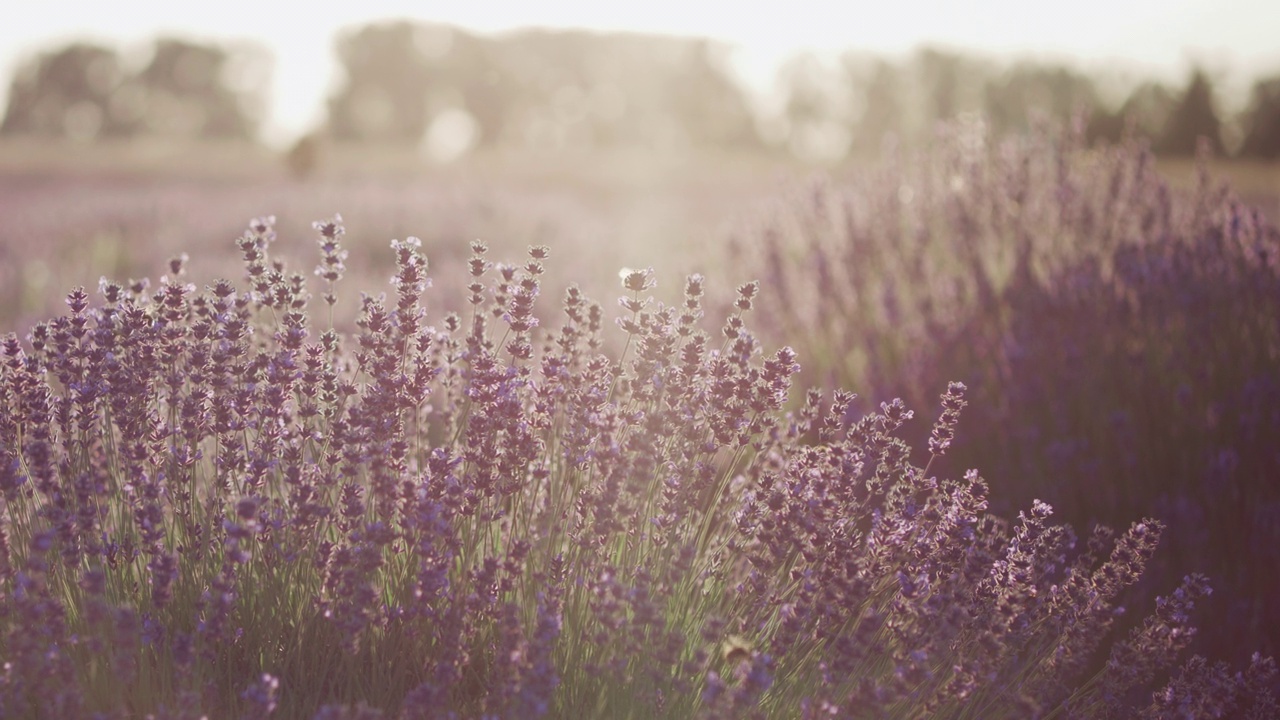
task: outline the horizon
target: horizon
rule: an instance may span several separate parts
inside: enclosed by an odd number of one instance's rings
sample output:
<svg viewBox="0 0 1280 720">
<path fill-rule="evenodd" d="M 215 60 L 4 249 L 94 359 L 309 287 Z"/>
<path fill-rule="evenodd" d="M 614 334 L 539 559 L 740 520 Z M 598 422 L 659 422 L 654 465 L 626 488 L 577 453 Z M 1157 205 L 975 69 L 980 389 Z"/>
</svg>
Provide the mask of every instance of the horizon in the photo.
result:
<svg viewBox="0 0 1280 720">
<path fill-rule="evenodd" d="M 848 16 L 849 6 L 818 0 L 797 0 L 769 5 L 775 13 L 728 11 L 723 4 L 658 1 L 639 7 L 563 0 L 529 7 L 482 1 L 459 8 L 401 0 L 368 0 L 355 9 L 320 6 L 299 17 L 288 4 L 258 4 L 237 0 L 210 5 L 176 7 L 145 0 L 121 0 L 108 6 L 75 2 L 53 2 L 28 9 L 23 24 L 6 23 L 0 31 L 0 103 L 7 103 L 10 77 L 25 58 L 75 40 L 103 43 L 127 53 L 162 35 L 208 42 L 253 42 L 271 51 L 270 108 L 261 139 L 269 145 L 283 145 L 321 122 L 325 103 L 338 77 L 333 44 L 342 30 L 399 19 L 440 23 L 485 36 L 533 28 L 701 37 L 730 46 L 735 77 L 757 98 L 768 94 L 777 69 L 786 59 L 805 52 L 828 56 L 848 51 L 898 58 L 928 46 L 1007 62 L 1030 60 L 1061 64 L 1095 76 L 1115 75 L 1180 84 L 1193 66 L 1205 67 L 1213 76 L 1223 106 L 1240 105 L 1255 77 L 1280 73 L 1280 47 L 1267 28 L 1280 27 L 1280 3 L 1240 0 L 1223 5 L 1206 0 L 1106 2 L 1102 0 L 1080 0 L 1069 7 L 1034 9 L 1009 0 L 988 0 L 980 9 L 960 8 L 935 0 L 916 0 L 889 8 L 879 8 L 862 23 L 827 22 L 823 18 Z M 1105 23 L 1094 19 L 1101 11 L 1108 13 Z"/>
</svg>

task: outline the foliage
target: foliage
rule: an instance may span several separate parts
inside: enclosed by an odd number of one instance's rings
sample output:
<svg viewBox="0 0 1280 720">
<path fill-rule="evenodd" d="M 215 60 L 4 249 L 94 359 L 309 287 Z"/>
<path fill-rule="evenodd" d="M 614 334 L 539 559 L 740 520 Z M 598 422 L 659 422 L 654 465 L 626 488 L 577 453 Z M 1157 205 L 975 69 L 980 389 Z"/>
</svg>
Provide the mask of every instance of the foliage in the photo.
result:
<svg viewBox="0 0 1280 720">
<path fill-rule="evenodd" d="M 219 46 L 161 37 L 154 42 L 150 61 L 136 72 L 129 69 L 115 50 L 96 45 L 73 43 L 29 59 L 13 77 L 1 132 L 6 134 L 68 138 L 80 141 L 151 135 L 186 138 L 254 139 L 265 112 L 265 60 L 260 49 L 248 46 Z"/>
<path fill-rule="evenodd" d="M 336 140 L 418 144 L 438 117 L 449 111 L 465 112 L 477 125 L 480 143 L 489 146 L 545 148 L 631 146 L 755 147 L 758 143 L 747 95 L 731 78 L 725 63 L 725 48 L 709 41 L 626 33 L 597 34 L 584 31 L 522 30 L 491 38 L 444 25 L 399 21 L 364 26 L 347 31 L 338 41 L 338 54 L 343 70 L 343 85 L 329 101 L 328 128 Z"/>
<path fill-rule="evenodd" d="M 1222 155 L 1224 150 L 1221 137 L 1221 125 L 1216 111 L 1211 81 L 1203 70 L 1195 69 L 1183 94 L 1176 107 L 1167 118 L 1163 132 L 1156 140 L 1153 148 L 1163 155 L 1191 157 L 1196 154 L 1199 142 L 1207 142 L 1213 154 Z"/>
<path fill-rule="evenodd" d="M 1018 62 L 987 84 L 984 90 L 984 117 L 991 123 L 993 132 L 1000 136 L 1024 134 L 1032 130 L 1036 114 L 1058 119 L 1070 118 L 1084 111 L 1103 107 L 1093 83 L 1088 77 L 1063 67 Z"/>
<path fill-rule="evenodd" d="M 111 108 L 111 97 L 123 74 L 119 57 L 111 49 L 79 42 L 45 54 L 38 59 L 29 60 L 16 74 L 11 83 L 8 104 L 0 130 L 7 134 L 26 133 L 42 133 L 73 136 L 111 136 L 127 134 L 132 128 L 131 115 L 122 108 Z"/>
<path fill-rule="evenodd" d="M 1271 160 L 1280 159 L 1280 76 L 1257 80 L 1253 86 L 1250 106 L 1248 112 L 1247 133 L 1239 154 L 1243 157 Z"/>
<path fill-rule="evenodd" d="M 704 278 L 689 276 L 682 299 L 670 306 L 652 298 L 652 271 L 624 271 L 619 353 L 605 356 L 605 311 L 572 287 L 558 325 L 536 311 L 547 248 L 533 246 L 521 264 L 493 264 L 479 240 L 470 245 L 468 310 L 427 325 L 427 263 L 415 238 L 391 243 L 396 267 L 390 295 L 363 295 L 355 333 L 337 333 L 327 318 L 347 268 L 341 220 L 318 221 L 320 300 L 313 302 L 304 276 L 272 257 L 273 219 L 256 219 L 237 242 L 248 274 L 245 289 L 222 279 L 200 291 L 185 281 L 185 258 L 175 258 L 157 285 L 103 281 L 97 305 L 82 288 L 67 295 L 70 313 L 35 327 L 25 344 L 10 333 L 0 349 L 0 494 L 0 713 L 7 717 L 501 717 L 1159 717 L 1210 705 L 1260 718 L 1274 711 L 1275 664 L 1259 656 L 1239 675 L 1194 657 L 1164 686 L 1194 632 L 1189 613 L 1209 591 L 1202 576 L 1188 576 L 1137 630 L 1105 646 L 1118 592 L 1138 579 L 1166 526 L 1147 518 L 1118 535 L 1098 527 L 1084 544 L 1038 500 L 1011 523 L 987 512 L 987 485 L 974 471 L 938 478 L 967 402 L 965 385 L 949 384 L 924 456 L 897 437 L 913 414 L 896 399 L 859 418 L 852 393 L 810 391 L 797 414 L 782 413 L 798 362 L 787 346 L 766 356 L 743 318 L 765 294 L 756 282 L 740 286 L 716 339 L 703 328 Z"/>
<path fill-rule="evenodd" d="M 1084 74 L 1067 66 L 1021 61 L 1000 64 L 972 53 L 926 47 L 898 60 L 848 52 L 829 64 L 813 53 L 796 54 L 779 68 L 772 97 L 744 84 L 734 72 L 731 47 L 705 39 L 534 28 L 488 36 L 445 25 L 400 20 L 353 27 L 340 34 L 334 45 L 340 68 L 336 91 L 327 100 L 323 133 L 337 141 L 412 146 L 427 142 L 434 132 L 466 136 L 461 146 L 549 149 L 619 147 L 670 150 L 686 149 L 785 150 L 805 162 L 878 158 L 886 142 L 916 150 L 930 143 L 936 124 L 981 112 L 998 135 L 1025 132 L 1040 115 L 1062 122 L 1084 110 L 1095 116 L 1090 139 L 1114 144 L 1126 137 L 1147 138 L 1161 155 L 1191 157 L 1199 137 L 1207 137 L 1217 153 L 1236 152 L 1242 157 L 1271 158 L 1275 123 L 1265 80 L 1256 83 L 1252 106 L 1232 119 L 1220 114 L 1208 74 L 1194 68 L 1181 94 L 1156 82 L 1119 81 L 1129 87 L 1123 104 L 1103 100 L 1115 78 Z M 75 42 L 28 59 L 15 73 L 1 132 L 83 140 L 145 136 L 254 139 L 265 118 L 269 61 L 258 47 L 209 45 L 164 37 L 155 40 L 150 64 L 134 73 L 113 48 Z M 1220 117 L 1249 134 L 1240 148 L 1223 146 Z"/>
<path fill-rule="evenodd" d="M 1219 576 L 1227 590 L 1210 599 L 1216 621 L 1200 648 L 1237 656 L 1254 643 L 1280 649 L 1280 603 L 1273 593 L 1269 570 L 1276 562 L 1280 461 L 1272 438 L 1280 437 L 1276 370 L 1280 353 L 1280 231 L 1212 180 L 1202 164 L 1196 189 L 1183 196 L 1156 174 L 1150 153 L 1136 142 L 1102 151 L 1084 149 L 1077 134 L 1043 132 L 995 144 L 979 125 L 954 125 L 930 152 L 836 184 L 820 183 L 778 205 L 757 231 L 740 237 L 738 247 L 770 288 L 759 304 L 765 336 L 797 344 L 811 386 L 862 387 L 873 400 L 900 396 L 915 406 L 927 400 L 927 389 L 958 377 L 971 388 L 970 428 L 953 454 L 957 467 L 978 467 L 992 480 L 998 509 L 1007 513 L 1037 497 L 1049 501 L 1073 524 L 1112 523 L 1150 513 L 1175 528 L 1169 553 L 1147 573 L 1167 585 L 1189 568 Z"/>
<path fill-rule="evenodd" d="M 337 44 L 337 54 L 343 70 L 343 86 L 329 101 L 329 130 L 337 139 L 359 139 L 369 141 L 398 141 L 416 143 L 424 136 L 430 119 L 427 97 L 434 80 L 433 57 L 425 52 L 430 46 L 426 41 L 416 42 L 423 34 L 407 21 L 370 26 L 342 35 Z M 446 28 L 443 42 L 452 40 L 452 33 Z"/>
</svg>

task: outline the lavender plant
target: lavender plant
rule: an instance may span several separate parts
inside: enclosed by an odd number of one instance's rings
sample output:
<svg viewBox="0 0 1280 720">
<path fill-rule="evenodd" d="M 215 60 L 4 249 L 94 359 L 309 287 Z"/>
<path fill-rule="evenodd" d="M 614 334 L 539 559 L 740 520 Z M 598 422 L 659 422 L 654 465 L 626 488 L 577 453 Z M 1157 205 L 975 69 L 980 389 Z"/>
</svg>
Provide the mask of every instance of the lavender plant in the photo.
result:
<svg viewBox="0 0 1280 720">
<path fill-rule="evenodd" d="M 273 256 L 274 219 L 255 219 L 238 242 L 247 282 L 191 286 L 181 257 L 156 284 L 102 282 L 96 302 L 81 288 L 67 295 L 70 313 L 35 326 L 25 342 L 9 333 L 0 347 L 0 717 L 509 718 L 556 717 L 1161 717 L 1198 710 L 1267 718 L 1275 713 L 1275 663 L 1258 655 L 1241 673 L 1196 657 L 1177 667 L 1208 584 L 1191 574 L 1133 634 L 1108 643 L 1119 592 L 1135 583 L 1155 552 L 1165 524 L 1146 518 L 1118 535 L 1101 526 L 1083 543 L 1039 501 L 1010 521 L 988 512 L 987 485 L 975 470 L 951 478 L 931 474 L 962 441 L 966 386 L 949 384 L 924 455 L 898 437 L 913 413 L 898 399 L 859 417 L 853 393 L 809 390 L 796 412 L 784 411 L 799 361 L 789 346 L 766 354 L 746 318 L 769 288 L 745 283 L 715 333 L 704 316 L 705 278 L 691 275 L 673 305 L 654 297 L 654 272 L 627 271 L 614 330 L 603 307 L 570 286 L 558 320 L 538 310 L 548 248 L 535 245 L 519 264 L 493 263 L 483 242 L 472 242 L 466 313 L 428 313 L 428 262 L 417 239 L 392 242 L 396 271 L 388 294 L 361 295 L 355 332 L 338 333 L 329 316 L 346 268 L 341 217 L 316 223 L 326 307 L 314 313 L 307 278 Z M 607 333 L 621 334 L 620 351 L 608 353 Z"/>
<path fill-rule="evenodd" d="M 1273 439 L 1280 436 L 1280 321 L 1280 230 L 1209 175 L 1204 155 L 1194 187 L 1180 190 L 1163 180 L 1141 143 L 1091 150 L 1071 131 L 1043 130 L 994 145 L 978 124 L 948 126 L 928 153 L 890 159 L 883 167 L 835 182 L 818 182 L 776 206 L 761 225 L 739 238 L 738 250 L 771 288 L 760 304 L 762 336 L 793 344 L 806 359 L 805 384 L 860 388 L 874 401 L 900 396 L 917 408 L 950 379 L 961 378 L 969 386 L 968 432 L 939 471 L 979 467 L 992 479 L 994 509 L 1006 515 L 1038 498 L 1051 502 L 1073 525 L 1116 524 L 1149 514 L 1178 529 L 1150 570 L 1143 593 L 1174 584 L 1188 569 L 1216 576 L 1227 591 L 1206 599 L 1217 622 L 1197 642 L 1198 651 L 1245 660 L 1251 647 L 1280 648 L 1280 599 L 1273 594 L 1280 512 L 1280 459 Z"/>
</svg>

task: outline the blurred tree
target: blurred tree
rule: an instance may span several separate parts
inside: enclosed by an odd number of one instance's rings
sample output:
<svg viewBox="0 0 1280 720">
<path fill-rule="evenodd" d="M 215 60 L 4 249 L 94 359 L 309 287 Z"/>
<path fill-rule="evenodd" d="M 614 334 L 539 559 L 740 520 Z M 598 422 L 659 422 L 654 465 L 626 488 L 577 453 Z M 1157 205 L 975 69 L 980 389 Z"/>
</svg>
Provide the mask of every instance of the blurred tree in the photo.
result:
<svg viewBox="0 0 1280 720">
<path fill-rule="evenodd" d="M 670 111 L 676 124 L 682 128 L 692 143 L 704 147 L 711 146 L 740 149 L 761 147 L 761 142 L 755 126 L 754 114 L 742 89 L 731 77 L 728 68 L 728 50 L 726 46 L 703 39 L 688 41 L 669 81 Z"/>
<path fill-rule="evenodd" d="M 1199 138 L 1204 137 L 1209 141 L 1212 151 L 1217 155 L 1223 155 L 1223 145 L 1221 135 L 1221 124 L 1215 108 L 1211 81 L 1202 69 L 1197 68 L 1193 72 L 1186 89 L 1177 105 L 1169 116 L 1164 127 L 1153 148 L 1157 153 L 1173 156 L 1192 156 L 1196 154 Z"/>
<path fill-rule="evenodd" d="M 329 130 L 337 140 L 408 142 L 418 143 L 426 129 L 426 95 L 432 75 L 430 64 L 416 44 L 417 28 L 407 21 L 363 27 L 338 39 L 338 59 L 344 74 L 344 85 L 329 101 Z"/>
<path fill-rule="evenodd" d="M 255 137 L 265 112 L 266 81 L 269 65 L 265 50 L 249 45 L 223 47 L 164 38 L 156 41 L 150 63 L 136 74 L 128 74 L 115 50 L 79 42 L 42 54 L 22 65 L 12 82 L 8 106 L 0 132 L 88 140 L 149 134 L 246 139 Z"/>
<path fill-rule="evenodd" d="M 1026 131 L 1034 113 L 1040 113 L 1063 123 L 1077 113 L 1093 111 L 1099 104 L 1094 84 L 1089 78 L 1063 67 L 1021 62 L 1012 66 L 998 77 L 989 79 L 984 86 L 983 101 L 986 118 L 996 134 Z"/>
<path fill-rule="evenodd" d="M 329 101 L 329 130 L 335 139 L 343 141 L 372 141 L 415 145 L 423 142 L 436 118 L 464 113 L 474 121 L 481 142 L 494 142 L 503 133 L 513 92 L 508 75 L 494 54 L 491 41 L 450 26 L 401 21 L 360 27 L 345 34 L 338 40 L 338 53 L 346 83 Z"/>
<path fill-rule="evenodd" d="M 995 68 L 984 60 L 958 52 L 933 48 L 923 48 L 915 54 L 910 63 L 920 94 L 918 101 L 921 114 L 920 121 L 923 128 L 929 129 L 938 121 L 949 121 L 966 112 L 981 112 L 983 105 L 983 91 L 989 77 L 995 72 Z"/>
<path fill-rule="evenodd" d="M 903 82 L 902 71 L 892 63 L 879 58 L 868 67 L 850 60 L 845 63 L 849 74 L 859 96 L 860 113 L 854 122 L 851 143 L 851 153 L 866 158 L 877 156 L 881 151 L 886 138 L 901 133 L 904 124 L 905 102 L 902 92 Z"/>
<path fill-rule="evenodd" d="M 442 78 L 448 86 L 432 96 L 431 111 L 437 115 L 451 110 L 464 111 L 473 118 L 479 135 L 478 140 L 481 144 L 497 144 L 506 130 L 513 104 L 519 95 L 517 85 L 510 68 L 504 63 L 501 44 L 487 41 L 468 33 L 451 31 L 450 51 L 444 55 L 438 55 Z"/>
<path fill-rule="evenodd" d="M 1178 105 L 1178 100 L 1169 88 L 1157 82 L 1149 81 L 1139 85 L 1133 90 L 1120 108 L 1114 112 L 1103 111 L 1092 116 L 1087 131 L 1087 137 L 1092 142 L 1116 143 L 1127 137 L 1142 139 L 1155 144 Z"/>
<path fill-rule="evenodd" d="M 844 114 L 845 109 L 838 106 L 838 94 L 840 90 L 818 57 L 811 53 L 801 53 L 787 60 L 778 71 L 782 91 L 785 96 L 785 113 L 789 122 L 800 124 L 831 119 Z"/>
<path fill-rule="evenodd" d="M 1243 157 L 1270 160 L 1280 159 L 1280 76 L 1258 79 L 1253 86 L 1250 105 L 1245 117 L 1246 127 L 1246 136 L 1238 154 Z"/>
<path fill-rule="evenodd" d="M 1118 110 L 1095 107 L 1089 113 L 1085 133 L 1086 142 L 1091 146 L 1115 144 L 1120 142 L 1125 135 L 1126 123 L 1124 115 Z"/>
<path fill-rule="evenodd" d="M 337 43 L 337 52 L 344 74 L 345 83 L 329 102 L 329 130 L 336 140 L 419 143 L 428 127 L 428 92 L 440 73 L 435 68 L 436 53 L 447 57 L 453 39 L 407 21 L 370 25 L 342 34 Z"/>
<path fill-rule="evenodd" d="M 623 143 L 630 139 L 620 126 L 610 123 L 620 119 L 621 110 L 605 119 L 593 101 L 593 93 L 621 76 L 635 48 L 630 36 L 621 34 L 605 36 L 614 40 L 611 54 L 598 53 L 600 43 L 593 44 L 586 33 L 559 30 L 529 29 L 492 41 L 488 51 L 496 70 L 494 83 L 501 83 L 502 122 L 501 141 L 515 145 L 551 148 Z M 633 86 L 631 96 L 623 96 L 639 108 Z M 628 122 L 644 122 L 634 112 Z"/>
<path fill-rule="evenodd" d="M 779 90 L 784 98 L 783 110 L 788 148 L 793 155 L 806 160 L 833 160 L 847 155 L 852 141 L 852 124 L 855 111 L 855 102 L 847 68 L 844 63 L 831 64 L 813 53 L 803 53 L 795 56 L 782 65 L 778 73 Z"/>
<path fill-rule="evenodd" d="M 171 38 L 157 39 L 151 60 L 136 78 L 145 96 L 146 111 L 143 117 L 147 133 L 192 138 L 198 137 L 246 140 L 256 137 L 265 112 L 265 71 L 259 66 L 255 71 L 254 64 L 267 62 L 264 57 L 253 57 L 254 51 L 248 46 L 243 46 L 238 54 L 225 47 Z"/>
<path fill-rule="evenodd" d="M 29 59 L 20 65 L 11 82 L 8 103 L 0 131 L 6 134 L 23 134 L 53 137 L 64 137 L 87 141 L 103 136 L 128 134 L 133 128 L 113 111 L 112 98 L 125 79 L 117 52 L 105 47 L 84 43 L 74 43 Z"/>
<path fill-rule="evenodd" d="M 994 69 L 985 61 L 953 51 L 926 47 L 917 51 L 904 66 L 903 111 L 898 126 L 898 136 L 907 147 L 920 147 L 931 140 L 940 122 L 953 120 L 963 113 L 977 114 L 981 112 L 983 103 L 983 85 Z"/>
<path fill-rule="evenodd" d="M 694 144 L 739 146 L 757 144 L 753 114 L 745 96 L 729 75 L 723 46 L 705 41 L 621 33 L 599 33 L 535 29 L 493 37 L 478 36 L 451 27 L 400 22 L 366 27 L 349 32 L 339 41 L 338 52 L 347 82 L 329 102 L 329 129 L 335 139 L 429 144 L 434 123 L 469 118 L 482 144 L 514 143 L 544 147 L 588 147 L 603 144 L 662 146 Z"/>
<path fill-rule="evenodd" d="M 922 117 L 928 125 L 932 121 L 953 119 L 960 110 L 960 88 L 962 60 L 958 54 L 943 51 L 932 48 L 924 48 L 918 52 L 913 61 L 917 73 L 921 81 L 919 87 L 925 93 L 920 106 Z"/>
</svg>

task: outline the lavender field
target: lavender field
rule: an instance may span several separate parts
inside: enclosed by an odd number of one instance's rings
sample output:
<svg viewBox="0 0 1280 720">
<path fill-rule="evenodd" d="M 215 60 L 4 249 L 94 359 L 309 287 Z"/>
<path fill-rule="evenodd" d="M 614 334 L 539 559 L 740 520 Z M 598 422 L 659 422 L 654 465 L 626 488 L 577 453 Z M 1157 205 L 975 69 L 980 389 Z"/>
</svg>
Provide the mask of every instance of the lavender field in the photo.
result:
<svg viewBox="0 0 1280 720">
<path fill-rule="evenodd" d="M 1280 585 L 1280 240 L 1273 194 L 1234 191 L 1205 161 L 1173 180 L 1139 142 L 1093 149 L 1074 131 L 1040 131 L 993 141 L 972 123 L 947 126 L 927 148 L 817 173 L 793 163 L 708 157 L 589 160 L 491 159 L 424 172 L 390 166 L 378 175 L 340 166 L 307 181 L 287 179 L 270 163 L 115 170 L 7 167 L 0 190 L 0 717 L 121 718 L 821 718 L 1272 718 L 1280 715 Z"/>
</svg>

